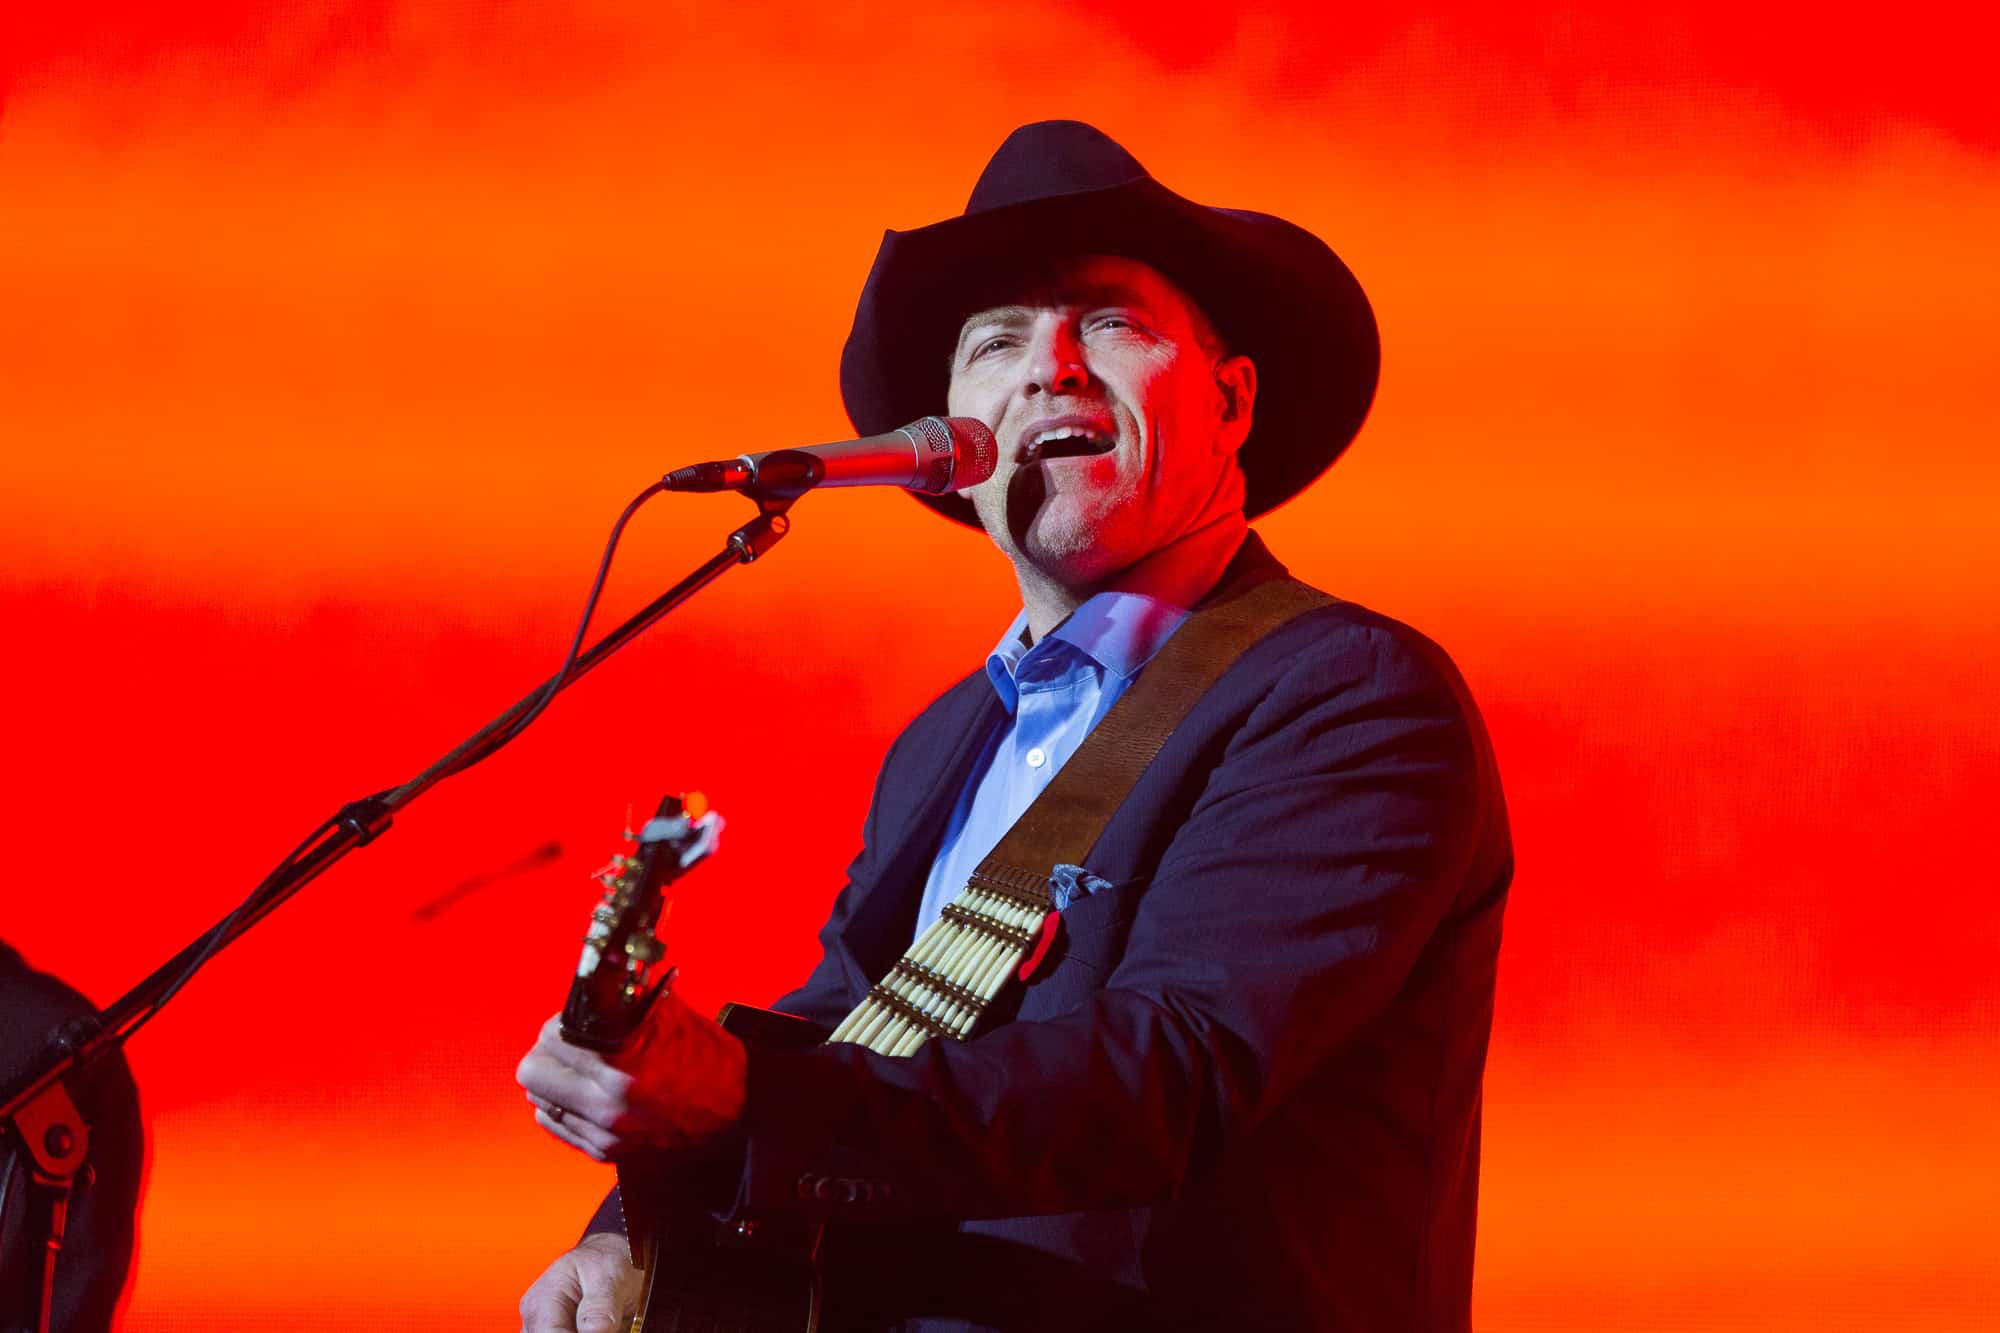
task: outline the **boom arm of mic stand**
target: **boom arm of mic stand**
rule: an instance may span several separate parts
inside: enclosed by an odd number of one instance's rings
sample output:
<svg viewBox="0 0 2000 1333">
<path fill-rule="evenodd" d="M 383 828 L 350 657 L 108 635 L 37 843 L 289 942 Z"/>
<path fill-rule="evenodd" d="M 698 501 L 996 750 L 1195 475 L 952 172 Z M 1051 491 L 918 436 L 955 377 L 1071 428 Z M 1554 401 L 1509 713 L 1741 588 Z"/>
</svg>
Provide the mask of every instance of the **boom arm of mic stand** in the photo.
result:
<svg viewBox="0 0 2000 1333">
<path fill-rule="evenodd" d="M 754 563 L 790 530 L 786 512 L 798 497 L 751 492 L 760 514 L 730 534 L 722 551 L 583 651 L 567 674 L 544 682 L 408 783 L 341 807 L 327 836 L 300 855 L 254 902 L 246 904 L 192 942 L 111 1005 L 86 1034 L 73 1032 L 52 1043 L 53 1050 L 0 1093 L 0 1126 L 18 1127 L 20 1111 L 117 1045 L 171 993 L 197 959 L 220 951 L 351 851 L 373 840 L 390 827 L 396 815 L 455 769 L 461 758 L 473 753 L 539 703 L 552 682 L 559 693 L 735 565 Z M 228 931 L 212 939 L 227 924 Z"/>
</svg>

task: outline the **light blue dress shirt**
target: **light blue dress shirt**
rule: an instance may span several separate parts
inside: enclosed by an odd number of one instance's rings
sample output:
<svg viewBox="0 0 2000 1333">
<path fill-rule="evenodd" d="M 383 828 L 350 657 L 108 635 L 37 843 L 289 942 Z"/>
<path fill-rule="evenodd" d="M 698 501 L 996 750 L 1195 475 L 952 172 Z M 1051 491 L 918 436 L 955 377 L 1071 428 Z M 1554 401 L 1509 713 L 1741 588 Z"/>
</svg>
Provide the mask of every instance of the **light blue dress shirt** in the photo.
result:
<svg viewBox="0 0 2000 1333">
<path fill-rule="evenodd" d="M 938 919 L 943 906 L 958 896 L 972 873 L 1129 686 L 1132 679 L 1190 614 L 1186 607 L 1140 592 L 1110 590 L 1093 595 L 1032 648 L 1026 642 L 1027 611 L 1019 613 L 987 660 L 987 676 L 1005 708 L 1005 716 L 986 743 L 956 803 L 926 885 L 916 924 L 918 937 Z"/>
</svg>

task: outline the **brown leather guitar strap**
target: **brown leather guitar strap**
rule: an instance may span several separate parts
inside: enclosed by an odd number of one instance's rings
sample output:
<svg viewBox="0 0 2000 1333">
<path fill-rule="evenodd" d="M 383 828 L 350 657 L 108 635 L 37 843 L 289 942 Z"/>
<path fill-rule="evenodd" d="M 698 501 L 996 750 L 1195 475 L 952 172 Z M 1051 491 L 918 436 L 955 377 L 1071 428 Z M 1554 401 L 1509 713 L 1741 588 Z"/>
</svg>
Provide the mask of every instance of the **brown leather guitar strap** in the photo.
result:
<svg viewBox="0 0 2000 1333">
<path fill-rule="evenodd" d="M 1284 575 L 1269 564 L 1243 559 L 1245 552 L 1173 635 L 971 876 L 966 888 L 836 1030 L 830 1040 L 857 1042 L 885 1054 L 908 1054 L 930 1037 L 964 1038 L 1009 979 L 1032 968 L 1057 928 L 1049 877 L 1057 864 L 1080 865 L 1152 760 L 1199 699 L 1252 645 L 1299 615 L 1337 600 Z"/>
</svg>

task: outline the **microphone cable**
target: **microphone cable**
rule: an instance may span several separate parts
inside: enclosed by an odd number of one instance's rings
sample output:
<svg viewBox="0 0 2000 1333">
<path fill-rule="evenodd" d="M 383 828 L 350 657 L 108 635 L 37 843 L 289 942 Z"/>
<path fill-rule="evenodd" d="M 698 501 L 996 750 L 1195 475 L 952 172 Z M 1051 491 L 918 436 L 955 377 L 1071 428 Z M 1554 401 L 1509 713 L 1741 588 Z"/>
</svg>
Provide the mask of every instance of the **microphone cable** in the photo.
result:
<svg viewBox="0 0 2000 1333">
<path fill-rule="evenodd" d="M 603 592 L 618 544 L 630 520 L 645 503 L 666 489 L 664 480 L 650 484 L 630 501 L 614 522 L 570 645 L 559 668 L 520 716 L 489 736 L 475 736 L 408 781 L 371 794 L 321 823 L 271 870 L 227 917 L 201 937 L 199 951 L 161 995 L 124 1025 L 117 1038 L 126 1040 L 161 1010 L 230 939 L 236 926 L 282 887 L 291 870 L 328 836 L 343 826 L 349 809 L 401 794 L 412 795 L 475 766 L 518 737 L 547 708 L 557 693 L 569 683 Z"/>
</svg>

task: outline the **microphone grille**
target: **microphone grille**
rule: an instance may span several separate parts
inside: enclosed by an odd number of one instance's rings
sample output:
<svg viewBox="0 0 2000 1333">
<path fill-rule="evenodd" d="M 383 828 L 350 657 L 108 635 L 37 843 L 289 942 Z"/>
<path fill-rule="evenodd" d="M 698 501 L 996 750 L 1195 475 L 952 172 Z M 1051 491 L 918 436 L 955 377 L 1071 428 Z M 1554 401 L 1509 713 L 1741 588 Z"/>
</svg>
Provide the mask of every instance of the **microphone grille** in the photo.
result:
<svg viewBox="0 0 2000 1333">
<path fill-rule="evenodd" d="M 916 488 L 930 494 L 945 494 L 978 484 L 989 478 L 997 468 L 997 443 L 990 429 L 979 419 L 962 417 L 942 418 L 933 416 L 924 418 L 905 429 L 919 436 L 929 455 L 923 483 Z"/>
</svg>

